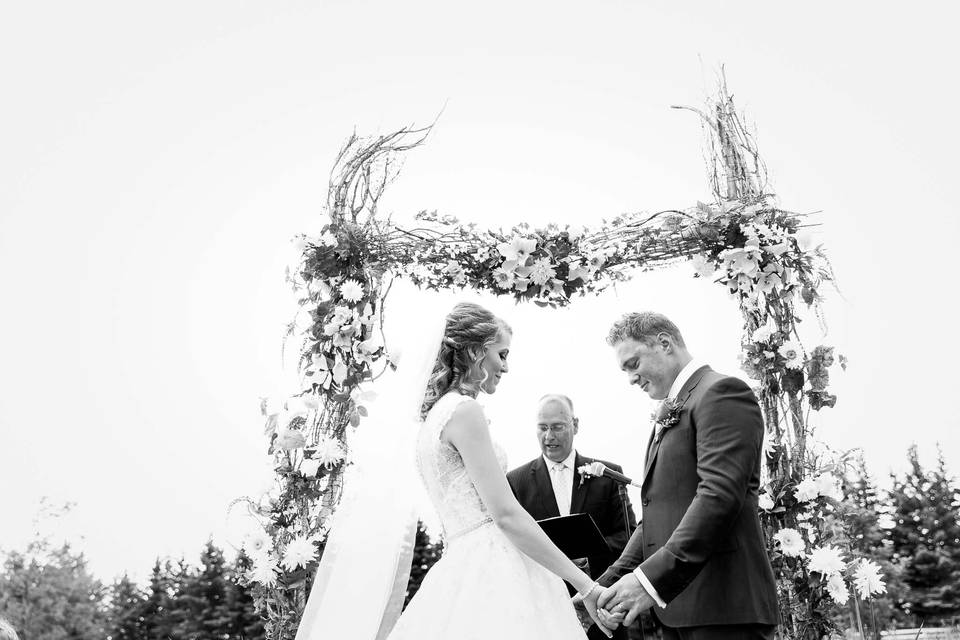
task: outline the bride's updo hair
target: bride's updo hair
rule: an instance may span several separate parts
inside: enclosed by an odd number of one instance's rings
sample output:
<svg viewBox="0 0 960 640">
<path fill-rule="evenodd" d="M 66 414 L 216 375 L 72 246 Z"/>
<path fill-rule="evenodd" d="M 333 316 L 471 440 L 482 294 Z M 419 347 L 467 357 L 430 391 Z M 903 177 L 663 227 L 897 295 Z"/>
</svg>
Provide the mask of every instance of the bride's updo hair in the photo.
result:
<svg viewBox="0 0 960 640">
<path fill-rule="evenodd" d="M 512 332 L 509 325 L 479 304 L 464 302 L 456 305 L 446 318 L 444 337 L 426 389 L 421 410 L 421 419 L 425 418 L 428 412 L 441 397 L 451 390 L 474 397 L 478 394 L 486 376 L 481 364 L 488 347 L 496 341 L 502 332 Z"/>
</svg>

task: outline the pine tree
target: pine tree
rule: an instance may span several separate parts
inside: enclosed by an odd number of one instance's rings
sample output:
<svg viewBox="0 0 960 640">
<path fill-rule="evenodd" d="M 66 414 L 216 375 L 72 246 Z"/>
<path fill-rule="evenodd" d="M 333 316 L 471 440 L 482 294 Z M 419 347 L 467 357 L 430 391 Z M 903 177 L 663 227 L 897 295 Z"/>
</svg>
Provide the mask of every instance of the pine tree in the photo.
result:
<svg viewBox="0 0 960 640">
<path fill-rule="evenodd" d="M 134 581 L 125 574 L 114 583 L 110 590 L 110 604 L 107 628 L 108 640 L 150 640 L 144 625 L 143 612 L 146 601 L 146 595 Z"/>
<path fill-rule="evenodd" d="M 158 558 L 152 570 L 150 581 L 145 600 L 141 607 L 139 617 L 141 621 L 144 637 L 148 640 L 167 640 L 173 636 L 173 624 L 171 618 L 171 611 L 173 603 L 171 568 L 168 560 L 162 566 Z"/>
<path fill-rule="evenodd" d="M 73 552 L 68 544 L 52 549 L 44 538 L 29 543 L 25 552 L 13 551 L 6 556 L 0 575 L 0 611 L 26 640 L 100 640 L 104 635 L 105 611 L 105 588 L 89 571 L 83 554 Z"/>
<path fill-rule="evenodd" d="M 182 565 L 187 570 L 180 570 L 181 583 L 176 600 L 176 610 L 183 613 L 178 618 L 175 630 L 176 637 L 186 640 L 217 640 L 225 636 L 225 628 L 229 622 L 227 615 L 227 596 L 228 586 L 224 558 L 221 550 L 208 540 L 201 554 L 201 565 L 198 570 L 192 570 Z"/>
<path fill-rule="evenodd" d="M 940 451 L 936 470 L 927 472 L 921 465 L 916 446 L 911 446 L 908 455 L 910 469 L 902 478 L 894 477 L 894 486 L 890 497 L 895 506 L 897 524 L 892 533 L 894 556 L 903 566 L 903 578 L 909 590 L 902 607 L 925 624 L 948 623 L 960 613 L 960 512 L 957 489 Z"/>
<path fill-rule="evenodd" d="M 442 554 L 442 543 L 432 543 L 422 521 L 418 522 L 410 576 L 408 583 L 404 605 L 404 609 L 420 587 L 423 579 L 431 568 L 440 558 Z"/>
<path fill-rule="evenodd" d="M 890 515 L 883 513 L 884 505 L 880 491 L 869 473 L 862 454 L 856 461 L 852 470 L 844 480 L 844 517 L 850 536 L 850 543 L 858 557 L 874 561 L 880 565 L 887 589 L 886 593 L 871 597 L 867 602 L 859 601 L 865 627 L 878 637 L 879 631 L 905 622 L 905 615 L 895 604 L 904 597 L 905 587 L 901 578 L 901 568 L 893 562 L 894 549 L 889 531 L 881 526 L 880 517 Z"/>
<path fill-rule="evenodd" d="M 252 560 L 241 550 L 232 566 L 227 571 L 228 585 L 224 616 L 227 620 L 224 630 L 230 640 L 262 640 L 264 636 L 264 621 L 257 612 L 252 595 L 242 583 L 241 578 L 252 566 Z"/>
</svg>

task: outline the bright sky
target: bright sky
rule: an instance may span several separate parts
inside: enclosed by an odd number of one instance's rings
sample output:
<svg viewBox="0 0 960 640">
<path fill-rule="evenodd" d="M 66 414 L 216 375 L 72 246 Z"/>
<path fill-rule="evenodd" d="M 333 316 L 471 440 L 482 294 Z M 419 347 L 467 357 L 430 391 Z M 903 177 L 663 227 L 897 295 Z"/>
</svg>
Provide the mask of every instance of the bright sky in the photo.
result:
<svg viewBox="0 0 960 640">
<path fill-rule="evenodd" d="M 851 368 L 833 382 L 839 405 L 824 416 L 820 435 L 837 449 L 861 446 L 878 476 L 903 466 L 907 445 L 916 441 L 929 462 L 938 440 L 960 474 L 953 366 L 960 358 L 955 319 L 958 145 L 955 4 L 842 3 L 696 2 L 490 2 L 471 6 L 434 0 L 402 2 L 169 2 L 154 4 L 96 1 L 7 3 L 0 21 L 0 226 L 0 359 L 0 548 L 24 544 L 40 497 L 78 502 L 73 515 L 58 526 L 66 536 L 79 537 L 95 568 L 107 580 L 125 569 L 144 577 L 155 555 L 196 556 L 207 536 L 226 542 L 229 500 L 253 489 L 264 454 L 257 397 L 285 388 L 280 336 L 295 309 L 282 280 L 293 234 L 321 227 L 329 166 L 349 132 L 378 133 L 442 116 L 427 146 L 410 154 L 385 206 L 401 220 L 425 208 L 494 226 L 553 221 L 589 224 L 622 212 L 687 206 L 708 197 L 698 120 L 671 104 L 701 105 L 722 62 L 738 105 L 746 109 L 784 208 L 815 212 L 843 291 L 826 306 L 830 341 L 848 355 Z M 516 329 L 511 371 L 497 395 L 484 401 L 514 465 L 536 456 L 533 419 L 536 397 L 551 390 L 573 396 L 581 418 L 580 450 L 639 471 L 651 405 L 617 371 L 602 336 L 621 312 L 654 307 L 672 316 L 699 357 L 736 374 L 739 314 L 720 287 L 691 279 L 691 268 L 646 274 L 601 299 L 584 299 L 560 313 L 493 302 Z M 390 302 L 443 314 L 459 296 L 418 294 L 401 287 Z"/>
</svg>

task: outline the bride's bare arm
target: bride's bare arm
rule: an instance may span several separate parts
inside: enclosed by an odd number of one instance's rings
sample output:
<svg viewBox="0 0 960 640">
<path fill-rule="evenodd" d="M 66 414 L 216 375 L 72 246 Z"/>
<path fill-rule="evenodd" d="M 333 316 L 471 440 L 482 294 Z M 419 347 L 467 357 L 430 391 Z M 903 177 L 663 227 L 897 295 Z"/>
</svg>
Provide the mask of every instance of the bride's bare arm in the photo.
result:
<svg viewBox="0 0 960 640">
<path fill-rule="evenodd" d="M 549 539 L 536 522 L 518 502 L 512 492 L 496 457 L 490 436 L 487 421 L 480 406 L 475 402 L 469 401 L 461 404 L 443 429 L 442 438 L 455 446 L 464 461 L 467 470 L 495 523 L 521 551 L 553 573 L 568 581 L 582 594 L 587 594 L 594 582 L 588 575 L 574 565 Z"/>
</svg>

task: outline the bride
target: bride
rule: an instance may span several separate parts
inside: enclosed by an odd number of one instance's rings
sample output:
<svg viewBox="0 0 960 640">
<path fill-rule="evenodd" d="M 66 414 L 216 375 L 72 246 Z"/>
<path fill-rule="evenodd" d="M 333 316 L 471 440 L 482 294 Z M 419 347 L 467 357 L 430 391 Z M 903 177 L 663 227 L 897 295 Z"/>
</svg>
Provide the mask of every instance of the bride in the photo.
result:
<svg viewBox="0 0 960 640">
<path fill-rule="evenodd" d="M 367 464 L 360 463 L 365 451 L 356 451 L 356 463 L 365 470 L 359 489 L 343 496 L 297 635 L 297 640 L 320 640 L 332 637 L 399 640 L 521 638 L 548 637 L 554 640 L 582 640 L 585 636 L 562 580 L 575 586 L 594 622 L 601 588 L 552 543 L 535 521 L 516 501 L 506 480 L 504 452 L 492 441 L 484 411 L 476 399 L 480 391 L 493 394 L 505 372 L 512 336 L 510 327 L 482 306 L 461 302 L 447 315 L 441 329 L 427 333 L 419 367 L 401 368 L 395 376 L 404 390 L 381 402 L 381 427 L 365 424 L 356 434 L 368 431 Z M 401 441 L 416 428 L 415 465 L 444 530 L 444 551 L 399 619 L 412 549 L 409 526 L 390 526 L 409 517 L 410 490 L 403 485 L 404 462 Z M 401 408 L 413 398 L 417 411 L 408 425 Z"/>
</svg>

